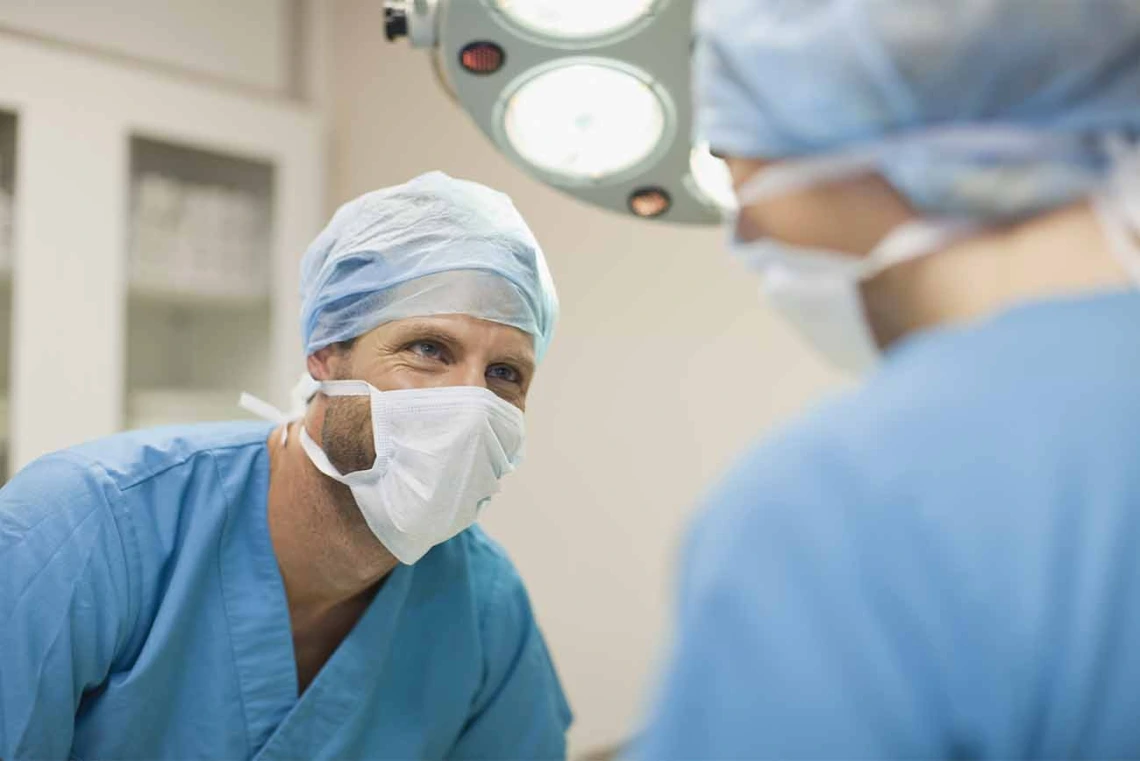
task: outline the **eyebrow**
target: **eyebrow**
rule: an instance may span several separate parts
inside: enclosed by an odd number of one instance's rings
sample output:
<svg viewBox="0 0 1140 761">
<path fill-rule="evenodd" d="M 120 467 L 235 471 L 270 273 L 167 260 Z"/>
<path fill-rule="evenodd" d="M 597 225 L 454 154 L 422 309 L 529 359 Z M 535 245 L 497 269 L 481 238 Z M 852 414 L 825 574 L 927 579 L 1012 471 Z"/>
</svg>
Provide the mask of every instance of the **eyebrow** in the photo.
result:
<svg viewBox="0 0 1140 761">
<path fill-rule="evenodd" d="M 421 340 L 433 340 L 445 344 L 453 346 L 461 343 L 459 337 L 452 333 L 435 325 L 431 325 L 423 323 L 410 323 L 401 327 L 393 336 L 394 342 L 399 343 Z"/>
</svg>

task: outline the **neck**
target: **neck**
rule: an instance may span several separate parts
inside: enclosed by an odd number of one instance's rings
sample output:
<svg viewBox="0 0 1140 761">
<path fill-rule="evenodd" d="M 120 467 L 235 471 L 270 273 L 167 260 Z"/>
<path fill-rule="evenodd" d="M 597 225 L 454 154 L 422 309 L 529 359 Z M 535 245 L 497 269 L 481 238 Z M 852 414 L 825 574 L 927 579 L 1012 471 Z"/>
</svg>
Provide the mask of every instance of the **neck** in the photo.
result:
<svg viewBox="0 0 1140 761">
<path fill-rule="evenodd" d="M 1111 250 L 1095 213 L 1088 204 L 1079 204 L 963 241 L 939 253 L 891 268 L 865 284 L 863 293 L 869 319 L 880 344 L 886 346 L 916 330 L 977 320 L 1025 302 L 1135 287 Z"/>
<path fill-rule="evenodd" d="M 299 425 L 313 425 L 307 420 L 291 425 L 286 443 L 281 444 L 281 429 L 274 431 L 269 440 L 270 458 L 269 525 L 272 542 L 284 583 L 295 630 L 307 621 L 317 621 L 372 594 L 381 580 L 396 567 L 397 561 L 372 534 L 355 504 L 348 488 L 324 476 L 310 462 L 299 441 Z"/>
</svg>

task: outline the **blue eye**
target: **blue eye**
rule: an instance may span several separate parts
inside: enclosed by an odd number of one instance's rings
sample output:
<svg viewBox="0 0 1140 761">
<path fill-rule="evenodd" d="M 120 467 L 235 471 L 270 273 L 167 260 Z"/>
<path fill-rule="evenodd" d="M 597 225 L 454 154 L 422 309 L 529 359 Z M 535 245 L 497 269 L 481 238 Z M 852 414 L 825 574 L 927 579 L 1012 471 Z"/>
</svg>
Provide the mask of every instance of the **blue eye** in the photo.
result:
<svg viewBox="0 0 1140 761">
<path fill-rule="evenodd" d="M 495 365 L 487 369 L 486 375 L 489 379 L 507 382 L 517 384 L 521 382 L 521 374 L 514 368 L 507 365 Z"/>
<path fill-rule="evenodd" d="M 409 346 L 409 349 L 427 359 L 443 359 L 444 350 L 442 346 L 432 341 L 417 341 Z"/>
</svg>

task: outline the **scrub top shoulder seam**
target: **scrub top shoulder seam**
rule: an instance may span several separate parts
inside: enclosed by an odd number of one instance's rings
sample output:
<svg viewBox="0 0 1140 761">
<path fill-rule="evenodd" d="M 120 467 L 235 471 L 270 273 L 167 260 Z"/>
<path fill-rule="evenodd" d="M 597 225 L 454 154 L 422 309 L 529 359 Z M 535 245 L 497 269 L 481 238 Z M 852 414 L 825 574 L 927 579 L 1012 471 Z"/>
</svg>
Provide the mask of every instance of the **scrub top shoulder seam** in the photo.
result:
<svg viewBox="0 0 1140 761">
<path fill-rule="evenodd" d="M 252 446 L 265 447 L 267 442 L 248 441 L 208 447 L 191 451 L 175 461 L 168 463 L 158 470 L 139 475 L 131 478 L 117 488 L 124 493 L 140 486 L 173 470 L 186 465 L 198 457 L 205 455 L 209 456 L 214 464 L 216 473 L 216 461 L 215 454 L 223 451 L 240 449 Z"/>
</svg>

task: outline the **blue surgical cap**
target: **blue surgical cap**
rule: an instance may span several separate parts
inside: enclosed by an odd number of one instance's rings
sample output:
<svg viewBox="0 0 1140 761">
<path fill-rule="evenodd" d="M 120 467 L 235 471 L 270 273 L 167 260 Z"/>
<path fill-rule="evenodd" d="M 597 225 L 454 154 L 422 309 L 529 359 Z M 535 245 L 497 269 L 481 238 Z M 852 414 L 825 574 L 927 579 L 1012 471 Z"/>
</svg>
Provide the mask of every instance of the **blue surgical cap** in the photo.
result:
<svg viewBox="0 0 1140 761">
<path fill-rule="evenodd" d="M 1110 165 L 1099 138 L 1109 134 L 1136 137 L 1140 132 L 1140 0 L 700 0 L 696 17 L 695 79 L 698 135 L 725 155 L 774 159 L 823 153 L 840 153 L 870 143 L 933 130 L 991 127 L 1051 136 L 1055 141 L 1039 156 L 949 156 L 914 142 L 909 150 L 885 154 L 882 173 L 920 209 L 935 212 L 1025 212 L 1081 197 L 1101 182 Z M 1056 137 L 1069 142 L 1057 151 Z"/>
<path fill-rule="evenodd" d="M 464 314 L 513 326 L 534 336 L 536 356 L 541 359 L 549 344 L 558 312 L 556 292 L 540 246 L 508 197 L 476 183 L 454 179 L 441 172 L 430 172 L 399 186 L 373 191 L 343 205 L 306 252 L 301 267 L 301 333 L 306 355 L 337 342 L 353 339 L 391 320 L 441 314 Z"/>
</svg>

